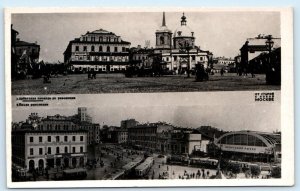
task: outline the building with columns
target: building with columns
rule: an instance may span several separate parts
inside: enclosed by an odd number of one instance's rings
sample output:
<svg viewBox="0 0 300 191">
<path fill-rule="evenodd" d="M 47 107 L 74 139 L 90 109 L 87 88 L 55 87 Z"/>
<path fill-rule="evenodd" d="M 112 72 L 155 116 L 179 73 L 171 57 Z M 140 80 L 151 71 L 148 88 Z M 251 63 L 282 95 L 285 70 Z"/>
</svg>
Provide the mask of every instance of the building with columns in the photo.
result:
<svg viewBox="0 0 300 191">
<path fill-rule="evenodd" d="M 83 130 L 70 131 L 45 131 L 23 130 L 19 130 L 15 131 L 12 131 L 12 162 L 17 165 L 29 171 L 37 168 L 41 170 L 48 166 L 53 168 L 58 167 L 82 167 L 86 164 L 87 160 L 87 132 Z"/>
<path fill-rule="evenodd" d="M 203 64 L 204 68 L 208 68 L 211 60 L 212 62 L 212 53 L 208 51 L 204 51 L 200 49 L 200 47 L 195 45 L 195 40 L 196 38 L 194 33 L 191 28 L 187 24 L 187 17 L 183 14 L 181 18 L 180 25 L 174 32 L 174 35 L 171 30 L 167 28 L 165 13 L 163 13 L 162 25 L 156 32 L 156 44 L 155 48 L 154 53 L 161 54 L 162 58 L 162 63 L 164 63 L 166 69 L 174 71 L 178 73 L 183 73 L 189 69 L 191 70 L 195 69 L 196 64 Z"/>
<path fill-rule="evenodd" d="M 70 70 L 74 72 L 86 72 L 90 71 L 103 72 L 116 72 L 125 70 L 127 65 L 129 64 L 129 49 L 131 43 L 123 40 L 118 36 L 114 33 L 103 29 L 99 29 L 91 32 L 88 32 L 80 37 L 70 41 L 64 53 L 64 63 L 70 65 Z"/>
</svg>

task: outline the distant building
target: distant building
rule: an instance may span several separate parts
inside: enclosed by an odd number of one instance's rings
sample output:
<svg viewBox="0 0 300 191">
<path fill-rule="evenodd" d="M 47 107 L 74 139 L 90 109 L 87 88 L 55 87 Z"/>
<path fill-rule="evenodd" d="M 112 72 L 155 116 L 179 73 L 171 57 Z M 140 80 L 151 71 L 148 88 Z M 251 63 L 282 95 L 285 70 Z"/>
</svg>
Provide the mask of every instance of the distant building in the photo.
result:
<svg viewBox="0 0 300 191">
<path fill-rule="evenodd" d="M 87 108 L 85 107 L 79 107 L 78 110 L 78 117 L 79 117 L 81 122 L 87 122 L 92 123 L 92 119 L 87 113 Z"/>
<path fill-rule="evenodd" d="M 70 65 L 70 70 L 74 72 L 85 72 L 89 71 L 104 72 L 112 72 L 123 71 L 129 63 L 129 54 L 130 42 L 123 41 L 119 35 L 118 37 L 115 33 L 107 31 L 103 29 L 99 29 L 91 32 L 88 32 L 80 37 L 70 41 L 64 53 L 64 63 Z"/>
<path fill-rule="evenodd" d="M 37 42 L 34 43 L 23 41 L 16 37 L 19 35 L 19 32 L 14 29 L 12 25 L 11 26 L 11 71 L 12 79 L 21 79 L 25 78 L 29 71 L 30 70 L 32 69 L 33 65 L 39 61 L 40 45 L 37 44 Z"/>
<path fill-rule="evenodd" d="M 72 168 L 85 166 L 87 159 L 87 138 L 86 131 L 75 130 L 75 131 L 70 130 L 66 131 L 49 131 L 27 130 L 17 130 L 12 132 L 12 162 L 17 165 L 29 171 L 38 168 L 39 170 L 43 170 L 47 167 L 72 167 Z"/>
<path fill-rule="evenodd" d="M 193 130 L 188 130 L 179 128 L 158 134 L 158 148 L 160 152 L 178 155 L 190 155 L 195 153 L 196 152 L 200 152 L 207 153 L 207 145 L 209 142 L 209 140 L 203 138 L 201 134 Z"/>
<path fill-rule="evenodd" d="M 149 62 L 149 55 L 152 55 L 154 51 L 152 48 L 141 48 L 140 44 L 137 48 L 131 48 L 130 55 L 130 60 L 131 64 L 135 65 L 139 67 L 143 67 L 147 68 L 151 67 L 151 62 Z"/>
<path fill-rule="evenodd" d="M 102 141 L 108 143 L 114 143 L 123 144 L 127 143 L 128 139 L 128 129 L 120 127 L 110 126 L 111 127 L 106 127 L 102 129 L 101 133 Z"/>
<path fill-rule="evenodd" d="M 217 57 L 213 58 L 213 64 L 212 71 L 215 73 L 220 73 L 223 68 L 224 73 L 225 72 L 229 72 L 232 71 L 231 68 L 235 68 L 235 60 L 230 58 L 222 57 Z"/>
<path fill-rule="evenodd" d="M 27 58 L 29 63 L 32 62 L 37 62 L 39 61 L 40 45 L 37 44 L 37 42 L 33 43 L 19 40 L 18 37 L 15 43 L 15 53 L 18 59 L 19 58 L 21 60 L 26 57 Z"/>
<path fill-rule="evenodd" d="M 125 120 L 122 120 L 121 123 L 121 128 L 126 128 L 127 129 L 135 126 L 139 124 L 139 122 L 134 119 L 129 119 Z"/>
</svg>

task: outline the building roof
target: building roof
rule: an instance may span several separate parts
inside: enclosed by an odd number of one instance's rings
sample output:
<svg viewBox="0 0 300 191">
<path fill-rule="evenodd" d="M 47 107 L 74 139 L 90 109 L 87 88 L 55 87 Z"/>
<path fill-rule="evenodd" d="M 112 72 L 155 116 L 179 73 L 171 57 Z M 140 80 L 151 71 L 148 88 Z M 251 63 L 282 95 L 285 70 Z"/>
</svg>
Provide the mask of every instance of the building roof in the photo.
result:
<svg viewBox="0 0 300 191">
<path fill-rule="evenodd" d="M 15 46 L 36 46 L 38 47 L 41 46 L 35 43 L 25 42 L 27 41 L 22 41 L 18 40 L 20 41 L 16 41 Z"/>
<path fill-rule="evenodd" d="M 101 28 L 96 30 L 95 30 L 91 32 L 88 31 L 87 34 L 108 34 L 115 35 L 115 33 L 105 30 Z"/>
<path fill-rule="evenodd" d="M 186 25 L 183 25 L 179 27 L 175 30 L 174 35 L 174 37 L 192 37 L 192 32 L 193 32 L 191 28 Z"/>
<path fill-rule="evenodd" d="M 105 41 L 107 42 L 101 41 L 103 42 L 97 41 L 81 41 L 80 38 L 75 38 L 75 39 L 70 41 L 70 43 L 77 43 L 92 44 L 125 44 L 129 45 L 132 43 L 125 41 L 121 40 L 120 42 L 109 42 Z"/>
<path fill-rule="evenodd" d="M 83 129 L 75 130 L 33 130 L 23 129 L 20 129 L 12 131 L 12 133 L 17 133 L 22 134 L 33 133 L 40 134 L 45 133 L 43 134 L 50 133 L 62 133 L 66 134 L 71 133 L 85 133 L 88 131 L 86 130 L 81 130 Z"/>
<path fill-rule="evenodd" d="M 234 132 L 230 132 L 226 133 L 217 139 L 215 142 L 216 143 L 218 142 L 225 137 L 230 135 L 243 134 L 250 135 L 254 136 L 262 141 L 268 146 L 274 146 L 276 144 L 281 144 L 281 134 L 273 133 L 264 132 L 254 131 L 232 131 Z"/>
</svg>

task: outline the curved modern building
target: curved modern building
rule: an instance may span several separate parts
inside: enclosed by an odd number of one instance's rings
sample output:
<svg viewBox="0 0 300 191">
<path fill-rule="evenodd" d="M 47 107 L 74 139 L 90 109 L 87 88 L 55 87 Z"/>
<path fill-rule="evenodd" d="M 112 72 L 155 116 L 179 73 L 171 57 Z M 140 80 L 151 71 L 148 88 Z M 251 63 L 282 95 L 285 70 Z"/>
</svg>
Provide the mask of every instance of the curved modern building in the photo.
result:
<svg viewBox="0 0 300 191">
<path fill-rule="evenodd" d="M 270 133 L 251 131 L 236 131 L 234 132 L 230 132 L 223 135 L 214 141 L 215 145 L 220 149 L 225 156 L 236 160 L 240 159 L 244 161 L 250 161 L 273 162 L 280 162 L 281 158 L 281 134 Z"/>
</svg>

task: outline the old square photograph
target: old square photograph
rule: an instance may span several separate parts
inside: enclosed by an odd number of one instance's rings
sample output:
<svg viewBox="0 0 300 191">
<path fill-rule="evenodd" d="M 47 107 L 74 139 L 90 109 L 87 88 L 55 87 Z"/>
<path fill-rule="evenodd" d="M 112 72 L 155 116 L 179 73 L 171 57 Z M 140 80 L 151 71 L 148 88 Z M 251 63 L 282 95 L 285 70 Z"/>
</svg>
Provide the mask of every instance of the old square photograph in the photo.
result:
<svg viewBox="0 0 300 191">
<path fill-rule="evenodd" d="M 209 179 L 245 179 L 249 180 L 264 179 L 281 179 L 281 139 L 280 94 L 277 90 L 274 102 L 251 104 L 246 94 L 226 96 L 240 99 L 230 104 L 219 98 L 225 95 L 212 96 L 195 100 L 192 105 L 189 99 L 194 99 L 196 95 L 186 95 L 189 100 L 176 103 L 181 96 L 170 96 L 164 99 L 150 98 L 148 103 L 142 104 L 141 95 L 137 96 L 122 96 L 125 100 L 118 102 L 112 102 L 121 96 L 100 96 L 86 104 L 84 100 L 91 97 L 81 96 L 76 104 L 67 107 L 31 108 L 18 107 L 12 109 L 11 145 L 12 153 L 11 177 L 13 182 L 28 181 L 103 180 L 163 180 L 170 179 L 203 181 Z M 249 101 L 249 104 L 240 105 L 245 101 Z M 211 100 L 216 100 L 212 104 Z"/>
<path fill-rule="evenodd" d="M 252 90 L 281 90 L 281 11 L 202 11 L 174 10 L 176 11 L 144 12 L 121 12 L 65 13 L 11 13 L 11 85 L 13 95 L 73 94 L 124 93 L 173 92 L 217 91 Z"/>
</svg>

